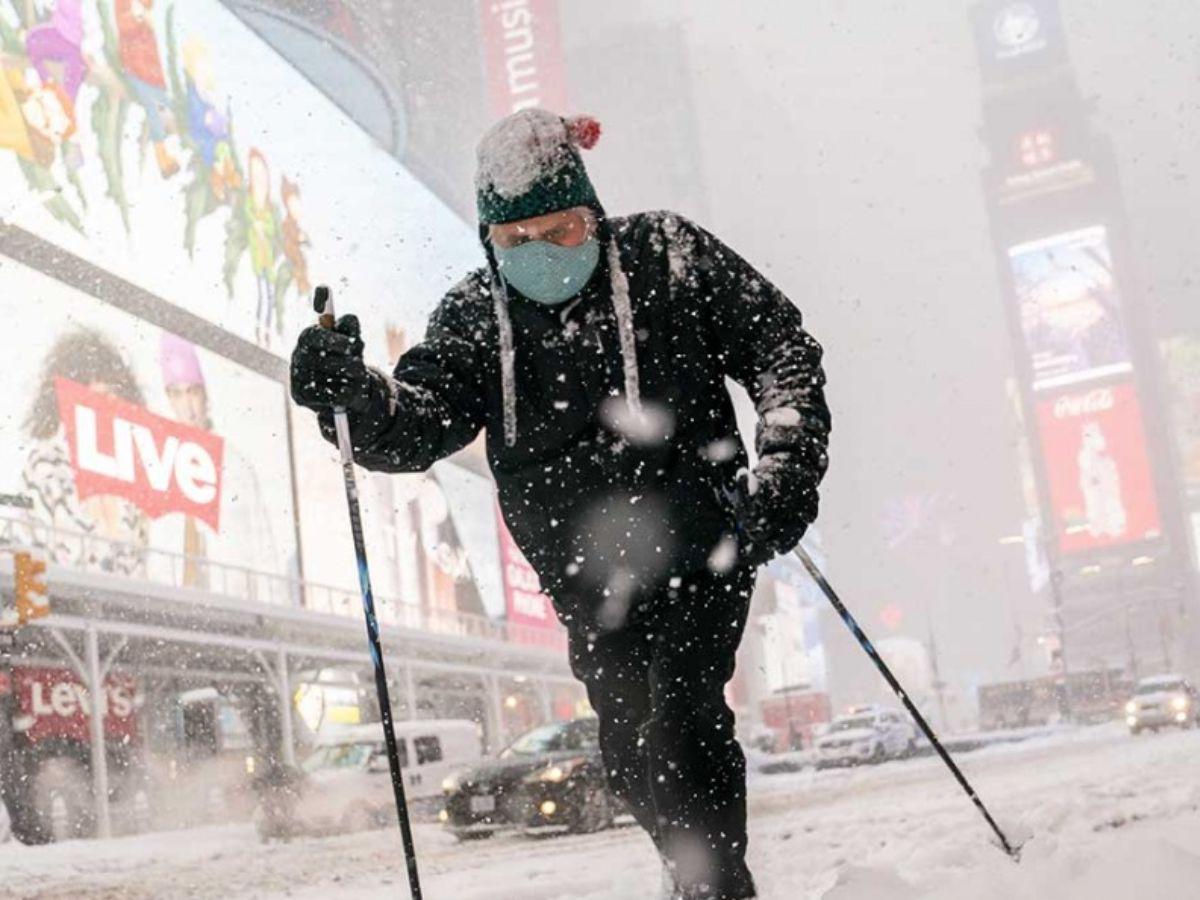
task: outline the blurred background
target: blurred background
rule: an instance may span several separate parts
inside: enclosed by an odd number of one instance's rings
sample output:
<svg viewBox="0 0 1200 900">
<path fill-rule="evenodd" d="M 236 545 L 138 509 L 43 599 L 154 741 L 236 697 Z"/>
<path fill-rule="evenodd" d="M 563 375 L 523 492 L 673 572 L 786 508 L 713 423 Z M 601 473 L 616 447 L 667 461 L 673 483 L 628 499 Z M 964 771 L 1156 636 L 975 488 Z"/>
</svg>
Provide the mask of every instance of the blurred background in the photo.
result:
<svg viewBox="0 0 1200 900">
<path fill-rule="evenodd" d="M 481 261 L 473 213 L 474 142 L 492 120 L 526 105 L 597 116 L 605 135 L 586 161 L 609 212 L 672 208 L 710 228 L 778 284 L 825 347 L 834 430 L 821 519 L 806 541 L 934 725 L 958 733 L 1117 717 L 1135 679 L 1200 667 L 1197 555 L 1200 536 L 1200 94 L 1200 6 L 1162 0 L 928 0 L 922 3 L 733 3 L 416 0 L 0 0 L 0 295 L 7 388 L 0 397 L 0 570 L 13 621 L 1 670 L 6 797 L 28 835 L 134 830 L 236 814 L 227 799 L 265 767 L 293 763 L 333 730 L 377 721 L 336 456 L 286 394 L 286 359 L 320 282 L 364 322 L 369 358 L 385 366 L 416 340 L 441 293 Z M 474 446 L 422 476 L 361 476 L 371 557 L 399 719 L 469 719 L 492 750 L 533 726 L 587 713 L 548 604 L 499 520 L 481 449 Z M 799 569 L 781 560 L 762 575 L 731 696 L 744 738 L 765 750 L 801 749 L 838 710 L 887 699 L 876 674 Z M 48 608 L 19 608 L 23 551 L 47 562 Z M 104 721 L 87 713 L 88 696 L 108 697 Z"/>
</svg>

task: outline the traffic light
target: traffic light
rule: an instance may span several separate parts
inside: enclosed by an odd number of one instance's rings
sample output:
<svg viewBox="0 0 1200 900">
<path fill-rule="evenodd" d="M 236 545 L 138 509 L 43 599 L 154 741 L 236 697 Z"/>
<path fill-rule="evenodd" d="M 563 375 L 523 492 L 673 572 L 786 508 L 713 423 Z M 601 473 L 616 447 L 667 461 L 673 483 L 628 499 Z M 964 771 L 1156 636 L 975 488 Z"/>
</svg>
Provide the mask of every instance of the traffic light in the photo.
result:
<svg viewBox="0 0 1200 900">
<path fill-rule="evenodd" d="M 50 611 L 48 588 L 42 577 L 46 571 L 47 565 L 45 561 L 28 552 L 16 552 L 14 556 L 14 578 L 16 607 L 19 623 L 24 624 L 34 619 L 48 615 Z"/>
</svg>

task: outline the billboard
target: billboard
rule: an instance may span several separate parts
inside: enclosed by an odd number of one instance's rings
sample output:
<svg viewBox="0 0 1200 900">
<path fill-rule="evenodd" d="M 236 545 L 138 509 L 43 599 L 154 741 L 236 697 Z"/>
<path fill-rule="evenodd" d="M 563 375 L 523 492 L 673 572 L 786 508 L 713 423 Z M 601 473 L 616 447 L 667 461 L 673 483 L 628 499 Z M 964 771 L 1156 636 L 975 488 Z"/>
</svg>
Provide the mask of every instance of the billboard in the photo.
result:
<svg viewBox="0 0 1200 900">
<path fill-rule="evenodd" d="M 1094 226 L 1014 246 L 1007 250 L 1013 277 L 1021 328 L 1031 363 L 1033 388 L 1039 390 L 1065 385 L 1132 370 L 1131 357 L 1123 321 L 1120 297 L 1114 277 L 1106 228 Z"/>
<path fill-rule="evenodd" d="M 444 291 L 481 259 L 476 235 L 412 175 L 217 0 L 155 3 L 129 0 L 0 0 L 0 217 L 262 348 L 284 356 L 311 316 L 310 287 L 324 280 L 351 297 L 363 323 L 369 353 L 382 353 L 385 317 L 416 328 Z"/>
<path fill-rule="evenodd" d="M 559 28 L 558 0 L 479 0 L 490 113 L 495 119 L 525 108 L 539 107 L 552 110 L 567 110 L 565 68 Z"/>
<path fill-rule="evenodd" d="M 172 578 L 186 586 L 205 587 L 210 576 L 206 562 L 236 565 L 283 575 L 294 574 L 296 551 L 290 478 L 286 432 L 286 396 L 283 386 L 30 268 L 0 258 L 5 297 L 38 310 L 21 318 L 21 340 L 6 345 L 6 389 L 0 396 L 0 492 L 21 501 L 0 512 L 0 543 L 42 547 L 53 564 L 154 578 L 153 567 L 168 564 L 167 553 L 187 558 Z"/>
<path fill-rule="evenodd" d="M 521 627 L 510 631 L 509 638 L 512 642 L 548 644 L 554 646 L 566 646 L 565 634 L 560 627 L 550 599 L 541 589 L 538 576 L 512 537 L 497 506 L 496 519 L 500 537 L 500 547 L 507 622 Z"/>
<path fill-rule="evenodd" d="M 1133 383 L 1123 382 L 1105 386 L 1079 389 L 1041 400 L 1036 408 L 1058 544 L 1062 553 L 1078 553 L 1160 538 L 1161 524 L 1139 404 Z"/>
<path fill-rule="evenodd" d="M 1184 483 L 1189 494 L 1200 499 L 1200 338 L 1179 336 L 1162 342 L 1162 350 L 1170 396 L 1170 422 Z"/>
<path fill-rule="evenodd" d="M 92 703 L 89 690 L 73 671 L 63 668 L 13 667 L 12 674 L 17 710 L 13 718 L 14 729 L 23 733 L 28 741 L 34 743 L 55 740 L 64 740 L 83 743 L 90 742 L 90 724 Z M 104 679 L 104 694 L 101 699 L 101 711 L 106 739 L 128 742 L 138 739 L 137 712 L 141 702 L 136 682 L 128 676 L 112 673 Z"/>
<path fill-rule="evenodd" d="M 986 0 L 974 12 L 974 26 L 978 55 L 985 80 L 1013 79 L 1032 72 L 1047 70 L 1068 63 L 1065 40 L 1057 0 Z"/>
<path fill-rule="evenodd" d="M 54 378 L 54 389 L 74 480 L 75 492 L 82 503 L 93 497 L 114 496 L 127 500 L 152 519 L 173 512 L 193 516 L 217 530 L 219 525 L 223 440 L 210 432 L 151 413 L 142 407 L 58 375 Z"/>
</svg>

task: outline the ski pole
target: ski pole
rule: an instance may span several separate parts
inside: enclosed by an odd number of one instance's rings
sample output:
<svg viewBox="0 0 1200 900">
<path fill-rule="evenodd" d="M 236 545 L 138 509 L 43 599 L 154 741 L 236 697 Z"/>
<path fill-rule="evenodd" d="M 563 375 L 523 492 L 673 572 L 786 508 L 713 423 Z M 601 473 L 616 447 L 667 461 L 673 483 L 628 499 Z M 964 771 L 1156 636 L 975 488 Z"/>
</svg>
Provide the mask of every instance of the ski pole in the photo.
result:
<svg viewBox="0 0 1200 900">
<path fill-rule="evenodd" d="M 346 409 L 334 407 L 334 419 L 342 466 L 370 654 L 372 660 L 395 802 L 406 860 L 408 879 L 412 900 L 422 900 L 414 841 L 408 813 L 380 638 L 368 567 L 353 460 L 353 451 Z M 334 307 L 330 289 L 323 285 L 315 288 L 313 302 L 322 328 L 333 329 L 335 322 Z"/>
<path fill-rule="evenodd" d="M 1013 846 L 988 811 L 976 792 L 909 697 L 854 618 L 804 548 L 798 544 L 794 552 L 867 654 L 945 764 L 998 838 L 1002 848 L 1015 861 L 1019 861 L 1020 848 Z"/>
</svg>

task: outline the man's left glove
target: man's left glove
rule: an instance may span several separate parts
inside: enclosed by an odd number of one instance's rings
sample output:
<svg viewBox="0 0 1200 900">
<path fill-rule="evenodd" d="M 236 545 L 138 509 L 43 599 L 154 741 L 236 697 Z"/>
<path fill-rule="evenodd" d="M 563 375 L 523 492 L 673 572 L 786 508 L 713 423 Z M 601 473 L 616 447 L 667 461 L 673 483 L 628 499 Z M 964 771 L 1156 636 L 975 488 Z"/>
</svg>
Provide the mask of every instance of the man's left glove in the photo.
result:
<svg viewBox="0 0 1200 900">
<path fill-rule="evenodd" d="M 774 453 L 763 457 L 752 473 L 744 471 L 739 474 L 738 487 L 734 500 L 734 510 L 740 530 L 740 552 L 743 559 L 752 565 L 762 565 L 777 554 L 790 552 L 799 542 L 817 514 L 818 498 L 815 481 L 794 455 L 787 453 Z"/>
</svg>

